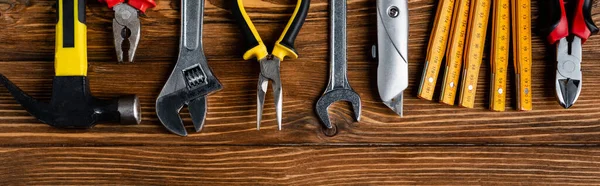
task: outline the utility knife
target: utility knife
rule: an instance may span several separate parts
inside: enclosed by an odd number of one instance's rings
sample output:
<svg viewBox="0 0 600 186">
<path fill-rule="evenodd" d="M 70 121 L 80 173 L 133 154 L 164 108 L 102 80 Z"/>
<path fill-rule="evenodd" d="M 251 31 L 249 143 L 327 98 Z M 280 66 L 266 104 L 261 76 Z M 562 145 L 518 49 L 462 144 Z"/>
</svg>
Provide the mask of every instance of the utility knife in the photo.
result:
<svg viewBox="0 0 600 186">
<path fill-rule="evenodd" d="M 378 89 L 380 97 L 385 105 L 386 105 L 396 113 L 402 117 L 403 115 L 403 92 L 408 86 L 408 60 L 407 62 L 409 21 L 408 16 L 408 5 L 407 0 L 377 0 L 376 4 L 377 8 L 377 45 L 373 47 L 372 54 L 378 60 L 377 81 Z"/>
</svg>

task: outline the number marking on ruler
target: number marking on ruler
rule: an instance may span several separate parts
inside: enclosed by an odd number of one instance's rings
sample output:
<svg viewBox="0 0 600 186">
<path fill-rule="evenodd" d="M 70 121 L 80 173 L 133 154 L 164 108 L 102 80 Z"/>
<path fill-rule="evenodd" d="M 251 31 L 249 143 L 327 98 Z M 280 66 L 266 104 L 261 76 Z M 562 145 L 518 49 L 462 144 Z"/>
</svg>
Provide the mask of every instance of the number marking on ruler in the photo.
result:
<svg viewBox="0 0 600 186">
<path fill-rule="evenodd" d="M 491 51 L 491 70 L 490 103 L 490 110 L 497 111 L 505 111 L 506 89 L 506 83 L 510 44 L 510 34 L 511 30 L 510 19 L 511 15 L 510 6 L 510 0 L 494 0 L 493 11 L 493 23 Z"/>
<path fill-rule="evenodd" d="M 513 37 L 514 63 L 516 75 L 517 86 L 517 109 L 523 111 L 532 109 L 531 70 L 532 65 L 531 24 L 531 4 L 530 0 L 512 0 Z"/>
<path fill-rule="evenodd" d="M 446 53 L 446 67 L 442 87 L 442 91 L 440 97 L 440 102 L 450 105 L 454 105 L 455 101 L 458 84 L 462 67 L 465 43 L 465 38 L 468 26 L 470 6 L 470 0 L 456 0 L 455 5 L 452 24 L 452 28 L 450 34 L 450 38 Z"/>
<path fill-rule="evenodd" d="M 454 0 L 440 0 L 439 2 L 434 25 L 430 38 L 428 47 L 426 60 L 418 96 L 423 99 L 432 100 L 433 95 L 439 71 L 444 54 L 448 38 L 454 5 Z"/>
<path fill-rule="evenodd" d="M 467 40 L 465 54 L 465 65 L 463 73 L 463 77 L 459 101 L 460 107 L 473 108 L 474 104 L 480 67 L 481 65 L 485 43 L 485 39 L 491 3 L 490 0 L 473 0 L 471 3 L 470 24 L 467 36 Z"/>
</svg>

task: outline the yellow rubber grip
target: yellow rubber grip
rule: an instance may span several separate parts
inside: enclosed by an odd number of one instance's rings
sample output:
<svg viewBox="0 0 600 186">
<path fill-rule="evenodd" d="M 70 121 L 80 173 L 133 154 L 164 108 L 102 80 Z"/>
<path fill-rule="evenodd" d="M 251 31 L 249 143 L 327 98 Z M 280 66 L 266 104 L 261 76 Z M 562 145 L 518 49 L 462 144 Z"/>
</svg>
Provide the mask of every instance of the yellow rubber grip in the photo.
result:
<svg viewBox="0 0 600 186">
<path fill-rule="evenodd" d="M 256 28 L 252 22 L 244 7 L 243 0 L 237 0 L 232 9 L 232 12 L 243 36 L 248 47 L 246 51 L 243 55 L 243 59 L 247 60 L 255 58 L 259 61 L 264 58 L 269 54 L 266 47 L 259 34 Z"/>
<path fill-rule="evenodd" d="M 493 6 L 493 15 L 492 20 L 493 22 L 491 42 L 491 75 L 490 98 L 490 110 L 495 111 L 505 111 L 506 103 L 506 97 L 507 71 L 509 58 L 511 25 L 510 15 L 511 17 L 510 8 L 510 0 L 495 0 Z"/>
<path fill-rule="evenodd" d="M 471 6 L 470 19 L 469 23 L 470 25 L 468 30 L 465 54 L 465 61 L 463 73 L 463 77 L 459 101 L 459 106 L 469 108 L 473 108 L 474 106 L 475 98 L 481 63 L 483 58 L 487 27 L 491 4 L 491 0 L 473 0 Z"/>
<path fill-rule="evenodd" d="M 277 57 L 282 61 L 283 61 L 285 57 L 289 57 L 292 59 L 298 58 L 298 54 L 295 50 L 294 45 L 295 39 L 303 25 L 309 9 L 310 5 L 310 0 L 298 0 L 294 11 L 284 30 L 278 40 L 277 40 L 273 49 L 272 54 Z"/>
<path fill-rule="evenodd" d="M 87 29 L 85 22 L 85 0 L 58 0 L 58 21 L 56 25 L 55 60 L 55 76 L 87 76 Z"/>
<path fill-rule="evenodd" d="M 440 97 L 440 102 L 445 104 L 454 105 L 456 98 L 458 86 L 462 68 L 464 47 L 465 47 L 465 40 L 469 18 L 470 0 L 456 0 L 455 5 L 452 24 L 453 25 L 450 33 L 450 37 L 446 53 L 446 68 L 443 79 L 442 89 Z"/>
</svg>

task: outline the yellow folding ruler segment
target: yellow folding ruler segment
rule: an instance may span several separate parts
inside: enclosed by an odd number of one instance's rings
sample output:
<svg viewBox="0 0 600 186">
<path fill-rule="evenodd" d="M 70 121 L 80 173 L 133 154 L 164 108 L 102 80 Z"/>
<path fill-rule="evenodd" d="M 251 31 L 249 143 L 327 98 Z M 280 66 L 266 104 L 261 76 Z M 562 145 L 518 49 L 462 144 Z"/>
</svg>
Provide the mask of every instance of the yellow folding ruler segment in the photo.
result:
<svg viewBox="0 0 600 186">
<path fill-rule="evenodd" d="M 505 111 L 507 71 L 509 60 L 511 23 L 511 19 L 510 0 L 494 0 L 493 7 L 493 15 L 492 19 L 493 23 L 491 42 L 491 75 L 490 98 L 490 110 L 497 111 Z"/>
<path fill-rule="evenodd" d="M 465 43 L 465 38 L 468 26 L 470 5 L 470 0 L 456 0 L 455 5 L 452 24 L 452 28 L 450 32 L 450 37 L 446 53 L 446 64 L 445 73 L 443 78 L 442 91 L 440 97 L 440 102 L 450 105 L 454 105 L 462 67 Z"/>
<path fill-rule="evenodd" d="M 425 64 L 425 66 L 419 89 L 418 96 L 419 97 L 426 100 L 432 100 L 440 67 L 443 59 L 450 30 L 450 27 L 454 5 L 454 0 L 440 0 L 438 5 L 433 27 L 429 42 Z"/>
<path fill-rule="evenodd" d="M 511 0 L 512 6 L 513 37 L 513 48 L 514 64 L 516 76 L 517 100 L 517 110 L 523 111 L 532 110 L 532 87 L 531 76 L 532 60 L 531 27 L 531 0 Z"/>
<path fill-rule="evenodd" d="M 459 100 L 459 106 L 473 109 L 475 100 L 478 78 L 484 50 L 489 14 L 490 14 L 491 0 L 474 0 L 471 3 L 470 18 L 465 50 L 463 76 L 461 84 L 461 90 Z"/>
</svg>

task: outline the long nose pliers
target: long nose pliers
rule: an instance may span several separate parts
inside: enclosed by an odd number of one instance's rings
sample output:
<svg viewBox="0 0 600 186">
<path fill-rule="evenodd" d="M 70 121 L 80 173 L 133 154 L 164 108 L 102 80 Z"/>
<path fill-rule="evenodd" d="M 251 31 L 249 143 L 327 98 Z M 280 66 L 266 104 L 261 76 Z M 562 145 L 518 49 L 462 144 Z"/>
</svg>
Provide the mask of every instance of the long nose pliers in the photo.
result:
<svg viewBox="0 0 600 186">
<path fill-rule="evenodd" d="M 236 0 L 232 7 L 232 12 L 243 36 L 247 46 L 246 51 L 243 55 L 244 60 L 255 58 L 259 61 L 261 70 L 258 81 L 257 96 L 257 131 L 260 127 L 264 104 L 264 100 L 268 86 L 269 80 L 273 81 L 273 88 L 278 129 L 281 130 L 282 110 L 282 87 L 280 77 L 280 63 L 286 56 L 292 59 L 299 58 L 294 46 L 294 42 L 303 24 L 308 12 L 310 4 L 310 0 L 298 0 L 296 7 L 292 15 L 280 37 L 276 42 L 270 54 L 266 46 L 261 39 L 258 32 L 247 13 L 243 4 L 243 0 Z"/>
<path fill-rule="evenodd" d="M 124 62 L 123 51 L 123 41 L 127 39 L 129 43 L 128 50 L 128 62 L 133 62 L 136 50 L 139 43 L 141 30 L 138 10 L 143 15 L 148 8 L 152 8 L 156 6 L 155 0 L 99 0 L 99 2 L 105 2 L 109 8 L 113 9 L 115 13 L 113 21 L 113 35 L 117 58 L 120 63 Z"/>
<path fill-rule="evenodd" d="M 556 57 L 557 65 L 555 85 L 556 94 L 560 104 L 565 108 L 571 107 L 576 101 L 581 93 L 582 77 L 581 69 L 582 55 L 582 45 L 592 34 L 596 34 L 599 30 L 594 23 L 591 16 L 592 0 L 571 0 L 566 3 L 562 0 L 549 0 L 546 4 L 548 7 L 543 8 L 551 15 L 546 16 L 550 19 L 547 38 L 548 42 L 556 46 Z"/>
</svg>

